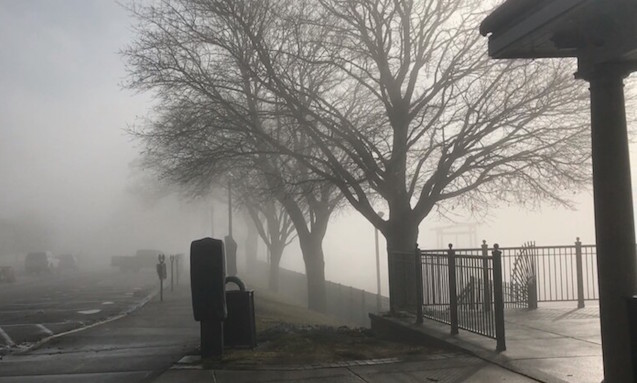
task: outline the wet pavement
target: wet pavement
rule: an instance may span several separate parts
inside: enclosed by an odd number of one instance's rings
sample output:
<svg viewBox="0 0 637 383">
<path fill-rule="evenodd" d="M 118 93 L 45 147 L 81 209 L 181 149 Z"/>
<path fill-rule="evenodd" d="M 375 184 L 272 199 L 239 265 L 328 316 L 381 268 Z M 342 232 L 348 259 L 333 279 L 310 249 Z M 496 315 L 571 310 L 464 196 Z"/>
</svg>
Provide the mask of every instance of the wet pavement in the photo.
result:
<svg viewBox="0 0 637 383">
<path fill-rule="evenodd" d="M 495 340 L 461 330 L 457 336 L 449 336 L 449 326 L 427 319 L 423 325 L 415 325 L 413 319 L 394 320 L 406 327 L 443 341 L 467 351 L 485 360 L 542 382 L 561 383 L 600 383 L 603 379 L 603 367 L 599 318 L 599 309 L 596 302 L 587 302 L 587 307 L 578 310 L 573 303 L 555 303 L 542 305 L 536 310 L 517 309 L 505 311 L 506 342 L 507 350 L 501 353 L 495 352 Z"/>
<path fill-rule="evenodd" d="M 190 353 L 196 348 L 199 338 L 199 327 L 192 319 L 189 289 L 183 287 L 164 295 L 165 301 L 160 303 L 157 295 L 139 310 L 112 321 L 55 338 L 26 353 L 5 355 L 0 362 L 0 383 L 15 382 L 138 382 L 147 381 L 166 369 L 186 354 Z"/>
<path fill-rule="evenodd" d="M 6 355 L 0 362 L 0 383 L 15 382 L 31 383 L 50 382 L 102 382 L 209 383 L 276 382 L 429 382 L 456 383 L 501 382 L 516 383 L 539 382 L 601 382 L 601 352 L 599 344 L 599 326 L 594 307 L 576 311 L 571 307 L 547 307 L 532 311 L 521 310 L 509 312 L 507 316 L 507 351 L 496 354 L 494 340 L 465 332 L 450 338 L 447 326 L 433 322 L 418 327 L 406 321 L 405 325 L 439 336 L 446 341 L 465 350 L 415 358 L 345 362 L 328 365 L 256 366 L 240 369 L 220 368 L 205 370 L 197 361 L 196 352 L 199 342 L 199 325 L 193 320 L 189 289 L 183 285 L 173 293 L 165 292 L 165 302 L 159 302 L 157 295 L 140 309 L 113 321 L 55 338 L 35 349 L 23 354 Z"/>
<path fill-rule="evenodd" d="M 141 272 L 134 275 L 116 272 L 106 268 L 99 271 L 65 270 L 65 272 L 28 276 L 20 275 L 15 283 L 0 285 L 0 355 L 16 349 L 24 349 L 45 338 L 80 328 L 109 319 L 133 310 L 156 288 L 156 274 Z"/>
</svg>

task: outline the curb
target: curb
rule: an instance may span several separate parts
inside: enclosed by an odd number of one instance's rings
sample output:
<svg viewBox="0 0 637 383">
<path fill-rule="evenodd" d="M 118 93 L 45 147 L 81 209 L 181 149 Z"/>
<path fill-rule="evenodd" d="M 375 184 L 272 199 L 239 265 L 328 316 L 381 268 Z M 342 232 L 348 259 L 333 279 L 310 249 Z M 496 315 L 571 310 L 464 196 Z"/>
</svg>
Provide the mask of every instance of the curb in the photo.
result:
<svg viewBox="0 0 637 383">
<path fill-rule="evenodd" d="M 389 358 L 383 358 L 360 360 L 354 360 L 337 362 L 304 364 L 292 364 L 288 365 L 274 364 L 270 365 L 250 363 L 242 363 L 226 366 L 211 364 L 207 369 L 202 363 L 199 357 L 192 355 L 187 355 L 172 365 L 169 370 L 213 370 L 236 371 L 294 371 L 338 368 L 362 366 L 369 366 L 399 363 L 406 360 L 397 357 Z"/>
</svg>

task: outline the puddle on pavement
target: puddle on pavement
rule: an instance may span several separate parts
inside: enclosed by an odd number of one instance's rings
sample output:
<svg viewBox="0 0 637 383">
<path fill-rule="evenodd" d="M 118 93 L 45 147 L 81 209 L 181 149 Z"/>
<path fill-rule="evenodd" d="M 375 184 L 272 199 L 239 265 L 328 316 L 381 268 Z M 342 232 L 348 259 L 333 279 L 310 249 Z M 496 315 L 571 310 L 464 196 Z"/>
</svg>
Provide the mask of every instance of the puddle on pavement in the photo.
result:
<svg viewBox="0 0 637 383">
<path fill-rule="evenodd" d="M 106 301 L 101 304 L 103 305 L 112 305 L 115 303 L 111 301 Z"/>
</svg>

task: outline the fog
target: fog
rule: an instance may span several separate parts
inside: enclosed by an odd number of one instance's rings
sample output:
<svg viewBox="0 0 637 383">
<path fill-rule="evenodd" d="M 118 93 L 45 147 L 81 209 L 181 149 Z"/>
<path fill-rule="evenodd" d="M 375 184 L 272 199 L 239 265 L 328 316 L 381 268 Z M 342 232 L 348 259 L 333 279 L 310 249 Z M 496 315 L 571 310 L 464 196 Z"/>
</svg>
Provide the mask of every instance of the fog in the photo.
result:
<svg viewBox="0 0 637 383">
<path fill-rule="evenodd" d="M 222 200 L 216 201 L 211 223 L 211 200 L 186 201 L 173 194 L 157 199 L 143 192 L 145 178 L 131 167 L 139 150 L 124 130 L 151 110 L 153 99 L 148 95 L 140 95 L 121 88 L 125 76 L 124 61 L 118 53 L 133 37 L 127 12 L 114 2 L 102 0 L 71 0 L 45 1 L 5 0 L 0 3 L 0 100 L 0 221 L 5 227 L 20 228 L 19 232 L 4 230 L 0 235 L 0 259 L 11 259 L 24 251 L 50 250 L 55 253 L 70 252 L 106 263 L 111 255 L 133 254 L 137 248 L 156 248 L 170 253 L 187 252 L 191 240 L 214 233 L 218 238 L 227 234 L 227 209 Z M 472 237 L 464 234 L 437 236 L 435 228 L 454 225 L 452 221 L 432 216 L 421 225 L 419 245 L 429 249 L 452 241 L 457 247 L 477 247 L 484 238 L 489 244 L 497 242 L 504 246 L 516 246 L 531 240 L 539 244 L 572 244 L 578 236 L 585 243 L 594 243 L 592 192 L 583 191 L 573 196 L 574 210 L 547 205 L 530 212 L 514 205 L 493 208 L 479 221 L 466 212 L 454 212 L 454 222 L 475 224 Z M 324 243 L 327 279 L 375 291 L 374 228 L 350 208 L 335 214 Z M 281 266 L 302 272 L 303 265 L 298 244 L 294 243 L 284 253 Z M 385 242 L 380 240 L 383 292 L 387 292 Z M 244 232 L 242 219 L 236 219 L 235 229 L 240 255 Z M 266 259 L 265 247 L 259 246 L 259 259 Z M 634 158 L 637 147 L 633 145 L 631 152 Z"/>
</svg>

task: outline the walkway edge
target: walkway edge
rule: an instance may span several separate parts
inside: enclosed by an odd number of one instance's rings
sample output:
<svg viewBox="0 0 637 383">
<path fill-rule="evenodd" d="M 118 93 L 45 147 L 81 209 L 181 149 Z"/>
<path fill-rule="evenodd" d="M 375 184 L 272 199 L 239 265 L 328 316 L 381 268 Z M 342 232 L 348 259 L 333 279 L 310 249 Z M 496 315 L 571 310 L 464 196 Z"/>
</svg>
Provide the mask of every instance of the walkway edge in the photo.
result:
<svg viewBox="0 0 637 383">
<path fill-rule="evenodd" d="M 428 327 L 426 323 L 419 325 L 413 323 L 408 320 L 412 318 L 399 318 L 383 316 L 373 313 L 369 313 L 372 331 L 380 335 L 388 338 L 409 340 L 420 339 L 431 344 L 463 351 L 481 359 L 499 366 L 510 371 L 543 383 L 570 383 L 566 381 L 535 368 L 529 368 L 516 366 L 512 364 L 512 360 L 501 353 L 487 349 L 463 340 L 460 336 L 453 336 L 438 329 L 432 327 Z"/>
</svg>

